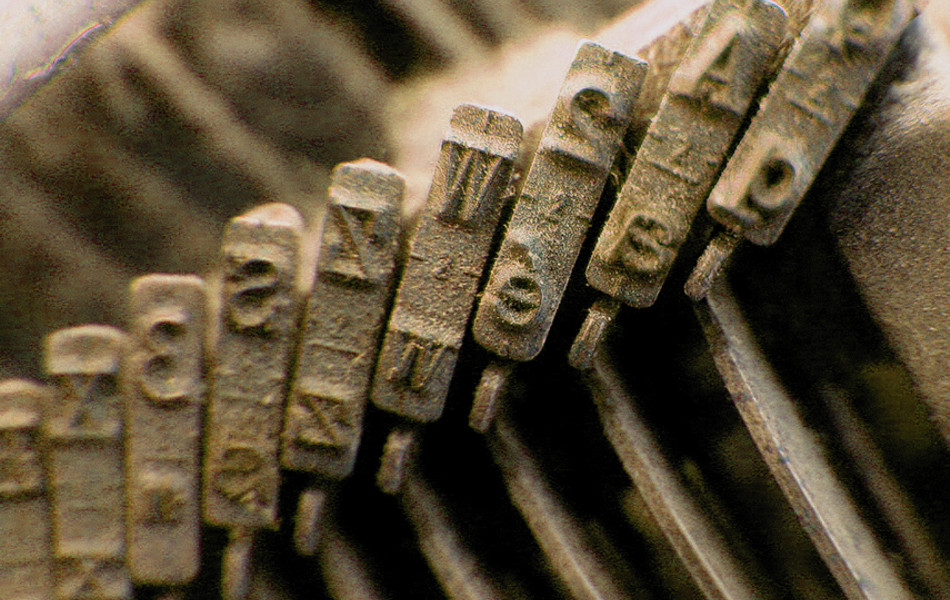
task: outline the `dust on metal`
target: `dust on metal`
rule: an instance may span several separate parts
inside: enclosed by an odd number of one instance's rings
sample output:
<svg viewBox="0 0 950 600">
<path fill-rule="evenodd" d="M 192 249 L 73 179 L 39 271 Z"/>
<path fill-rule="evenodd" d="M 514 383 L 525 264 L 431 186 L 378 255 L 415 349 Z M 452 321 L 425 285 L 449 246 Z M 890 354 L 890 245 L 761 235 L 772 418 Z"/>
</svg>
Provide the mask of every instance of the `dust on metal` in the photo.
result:
<svg viewBox="0 0 950 600">
<path fill-rule="evenodd" d="M 473 323 L 473 334 L 480 345 L 504 358 L 525 361 L 537 356 L 545 342 L 603 190 L 611 167 L 620 148 L 622 137 L 631 119 L 635 101 L 646 70 L 646 63 L 585 41 L 580 46 L 562 87 L 552 115 L 544 132 L 493 267 Z"/>
<path fill-rule="evenodd" d="M 402 177 L 388 165 L 366 159 L 336 166 L 329 192 L 330 197 L 324 223 L 314 286 L 306 309 L 294 378 L 286 410 L 282 441 L 281 463 L 284 468 L 307 471 L 331 478 L 343 478 L 352 471 L 362 431 L 363 417 L 377 355 L 381 329 L 384 325 L 394 277 L 399 239 L 399 215 L 405 183 Z"/>
<path fill-rule="evenodd" d="M 297 304 L 295 293 L 303 222 L 296 210 L 284 204 L 267 204 L 233 219 L 225 231 L 222 250 L 223 273 L 222 294 L 210 379 L 209 404 L 203 486 L 203 517 L 208 524 L 229 527 L 271 528 L 277 526 L 277 500 L 279 485 L 278 455 L 284 392 L 297 325 Z"/>
<path fill-rule="evenodd" d="M 122 442 L 123 426 L 120 386 L 120 363 L 126 347 L 125 335 L 115 327 L 87 325 L 54 331 L 45 340 L 45 371 L 57 388 L 58 396 L 51 404 L 43 424 L 53 523 L 53 552 L 55 560 L 56 596 L 63 600 L 78 600 L 92 597 L 102 600 L 129 599 L 133 591 L 125 562 L 125 508 Z"/>
<path fill-rule="evenodd" d="M 590 308 L 583 324 L 569 351 L 568 360 L 572 367 L 581 371 L 587 371 L 593 368 L 595 359 L 620 308 L 620 302 L 613 298 L 599 298 Z"/>
<path fill-rule="evenodd" d="M 204 400 L 204 342 L 206 319 L 206 294 L 203 280 L 194 276 L 170 275 L 148 275 L 134 280 L 130 287 L 130 316 L 129 347 L 123 375 L 126 428 L 126 475 L 128 563 L 133 582 L 156 585 L 185 584 L 192 580 L 200 567 L 200 449 Z"/>
<path fill-rule="evenodd" d="M 711 8 L 705 22 L 670 81 L 669 88 L 639 150 L 634 163 L 596 245 L 585 274 L 591 286 L 632 306 L 643 307 L 653 305 L 691 228 L 694 219 L 702 207 L 760 85 L 770 70 L 786 28 L 787 17 L 780 7 L 768 0 L 718 0 Z"/>
<path fill-rule="evenodd" d="M 721 223 L 757 245 L 770 245 L 776 241 L 813 182 L 825 160 L 863 99 L 915 11 L 907 0 L 831 0 L 818 7 L 786 61 L 707 201 L 708 211 Z"/>
<path fill-rule="evenodd" d="M 372 400 L 377 407 L 415 421 L 428 422 L 438 419 L 442 412 L 459 352 L 503 207 L 503 198 L 522 137 L 522 125 L 510 115 L 474 105 L 461 105 L 455 109 L 434 174 L 426 207 L 413 239 L 380 354 L 372 390 Z"/>
<path fill-rule="evenodd" d="M 413 428 L 394 428 L 387 436 L 376 478 L 377 487 L 386 494 L 393 495 L 399 493 L 413 465 L 414 457 L 418 449 L 417 430 Z"/>
<path fill-rule="evenodd" d="M 40 432 L 43 413 L 54 399 L 50 388 L 25 380 L 7 380 L 0 383 L 0 462 L 4 467 L 0 472 L 0 597 L 9 600 L 33 600 L 53 597 L 53 583 L 49 502 L 40 443 Z"/>
</svg>

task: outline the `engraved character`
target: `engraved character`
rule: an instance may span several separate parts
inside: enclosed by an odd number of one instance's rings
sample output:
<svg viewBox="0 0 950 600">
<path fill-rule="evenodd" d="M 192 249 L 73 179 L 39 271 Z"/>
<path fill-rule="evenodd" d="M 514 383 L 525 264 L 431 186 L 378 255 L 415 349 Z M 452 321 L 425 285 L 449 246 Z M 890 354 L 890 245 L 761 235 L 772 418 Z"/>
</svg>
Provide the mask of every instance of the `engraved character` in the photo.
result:
<svg viewBox="0 0 950 600">
<path fill-rule="evenodd" d="M 505 162 L 504 157 L 489 155 L 482 151 L 451 142 L 446 142 L 449 146 L 448 170 L 445 183 L 445 192 L 438 214 L 439 219 L 449 223 L 466 224 L 474 222 L 485 209 L 485 200 L 493 189 L 506 183 L 506 169 L 502 169 Z"/>
<path fill-rule="evenodd" d="M 402 345 L 394 365 L 388 372 L 387 377 L 389 381 L 399 383 L 418 393 L 424 391 L 432 380 L 434 375 L 438 373 L 447 355 L 448 348 L 439 342 L 407 332 L 398 332 L 401 339 Z"/>
<path fill-rule="evenodd" d="M 354 441 L 357 433 L 355 419 L 348 402 L 325 394 L 300 392 L 290 410 L 292 416 L 298 423 L 294 439 L 299 444 L 305 446 L 330 449 L 345 449 Z"/>
<path fill-rule="evenodd" d="M 537 253 L 530 251 L 531 242 L 528 236 L 514 232 L 510 234 L 511 243 L 504 255 L 499 257 L 496 280 L 500 282 L 488 295 L 488 302 L 495 317 L 504 328 L 515 330 L 524 329 L 534 323 L 540 314 L 544 299 L 543 289 L 536 270 L 538 258 Z"/>
<path fill-rule="evenodd" d="M 742 78 L 738 67 L 744 63 L 745 47 L 743 37 L 743 20 L 740 15 L 733 13 L 720 20 L 688 62 L 681 65 L 672 77 L 669 88 L 671 93 L 698 100 L 739 115 L 744 114 L 747 103 L 744 100 L 752 90 L 745 89 L 756 84 L 755 78 Z"/>
<path fill-rule="evenodd" d="M 369 283 L 375 283 L 383 274 L 376 264 L 373 256 L 379 252 L 378 247 L 387 245 L 391 236 L 383 232 L 384 226 L 381 215 L 372 210 L 335 203 L 331 203 L 328 208 L 330 212 L 330 218 L 326 220 L 327 234 L 327 251 L 323 271 L 340 276 L 345 279 Z"/>
<path fill-rule="evenodd" d="M 622 266 L 631 272 L 647 275 L 653 275 L 666 272 L 674 260 L 676 244 L 668 227 L 658 217 L 636 211 L 628 220 L 622 235 L 610 251 L 609 261 Z"/>
<path fill-rule="evenodd" d="M 193 392 L 193 385 L 189 378 L 182 376 L 180 360 L 183 351 L 182 344 L 189 342 L 186 338 L 188 323 L 186 314 L 179 310 L 156 309 L 142 317 L 141 331 L 144 331 L 142 345 L 142 365 L 139 371 L 139 382 L 140 388 L 147 399 L 158 405 L 174 404 L 187 399 Z"/>
<path fill-rule="evenodd" d="M 270 486 L 265 484 L 265 476 L 262 472 L 264 461 L 259 451 L 253 447 L 241 445 L 236 445 L 226 449 L 219 459 L 219 467 L 213 477 L 212 487 L 220 495 L 234 503 L 239 504 L 250 510 L 258 509 L 262 510 L 270 505 L 268 490 Z"/>
<path fill-rule="evenodd" d="M 225 280 L 225 296 L 227 300 L 227 312 L 230 323 L 238 331 L 253 329 L 267 330 L 281 303 L 280 287 L 282 276 L 282 267 L 272 260 L 261 256 L 240 256 L 232 255 L 227 276 Z"/>
</svg>

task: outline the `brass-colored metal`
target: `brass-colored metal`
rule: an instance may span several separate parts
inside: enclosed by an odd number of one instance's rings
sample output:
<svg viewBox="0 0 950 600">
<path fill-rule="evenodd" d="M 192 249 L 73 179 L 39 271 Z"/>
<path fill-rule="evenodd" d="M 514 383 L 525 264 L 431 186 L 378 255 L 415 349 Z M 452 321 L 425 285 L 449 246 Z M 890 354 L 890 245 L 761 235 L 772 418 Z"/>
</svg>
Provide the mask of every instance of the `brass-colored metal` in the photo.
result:
<svg viewBox="0 0 950 600">
<path fill-rule="evenodd" d="M 132 588 L 126 562 L 124 477 L 122 451 L 123 423 L 119 375 L 121 359 L 126 348 L 125 335 L 116 328 L 98 325 L 86 325 L 60 330 L 50 334 L 45 343 L 45 370 L 55 384 L 58 392 L 43 423 L 43 434 L 48 445 L 47 460 L 53 522 L 53 551 L 55 559 L 56 597 L 61 600 L 82 600 L 93 597 L 103 600 L 125 600 L 131 598 Z"/>
<path fill-rule="evenodd" d="M 646 70 L 646 63 L 589 42 L 581 44 L 565 80 L 552 115 L 545 129 L 493 266 L 473 323 L 474 338 L 485 348 L 506 359 L 524 361 L 537 357 L 546 340 L 608 177 L 609 171 L 620 148 L 622 136 L 631 119 L 634 103 Z"/>
<path fill-rule="evenodd" d="M 760 350 L 725 279 L 720 277 L 696 309 L 717 366 L 730 393 L 763 458 L 843 591 L 850 600 L 892 600 L 913 598 L 879 541 L 858 512 L 813 435 L 804 424 L 793 402 Z"/>
<path fill-rule="evenodd" d="M 429 423 L 441 416 L 482 273 L 488 260 L 490 247 L 502 213 L 503 197 L 522 138 L 522 127 L 516 117 L 470 104 L 456 107 L 435 171 L 425 211 L 413 238 L 380 353 L 372 391 L 373 403 L 380 408 L 410 420 Z"/>
<path fill-rule="evenodd" d="M 133 317 L 123 375 L 125 427 L 125 446 L 127 559 L 133 583 L 158 585 L 180 585 L 192 581 L 200 567 L 200 497 L 199 492 L 202 419 L 204 410 L 204 346 L 207 299 L 203 280 L 193 276 L 149 275 L 134 280 L 130 287 L 130 312 Z"/>
<path fill-rule="evenodd" d="M 11 600 L 47 599 L 53 597 L 53 569 L 49 493 L 41 455 L 40 430 L 44 411 L 48 410 L 54 395 L 48 387 L 26 380 L 7 380 L 0 383 L 0 464 L 5 465 L 0 474 L 0 597 Z"/>
<path fill-rule="evenodd" d="M 761 83 L 767 76 L 785 31 L 787 19 L 780 7 L 768 0 L 743 1 L 719 0 L 713 4 L 703 25 L 671 79 L 668 91 L 649 129 L 597 243 L 587 267 L 587 279 L 592 286 L 632 306 L 645 307 L 654 304 L 684 241 L 715 180 Z"/>
<path fill-rule="evenodd" d="M 712 216 L 753 243 L 768 246 L 777 240 L 865 95 L 914 13 L 912 5 L 907 0 L 828 0 L 817 9 L 796 44 L 708 199 L 707 206 Z"/>
</svg>

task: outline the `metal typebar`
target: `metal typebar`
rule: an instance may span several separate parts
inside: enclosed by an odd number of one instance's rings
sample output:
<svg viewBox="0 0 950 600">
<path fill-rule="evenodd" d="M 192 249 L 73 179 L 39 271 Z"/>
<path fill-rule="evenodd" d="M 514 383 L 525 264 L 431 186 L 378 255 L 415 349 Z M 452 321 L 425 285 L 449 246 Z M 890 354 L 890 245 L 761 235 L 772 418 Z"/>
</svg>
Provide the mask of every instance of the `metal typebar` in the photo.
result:
<svg viewBox="0 0 950 600">
<path fill-rule="evenodd" d="M 842 589 L 850 600 L 896 600 L 913 598 L 872 531 L 859 514 L 847 491 L 832 469 L 821 447 L 800 417 L 793 400 L 782 386 L 756 342 L 751 330 L 729 288 L 725 277 L 720 277 L 703 300 L 695 307 L 717 366 L 737 408 L 760 452 L 813 542 Z"/>
<path fill-rule="evenodd" d="M 756 589 L 720 532 L 716 530 L 696 500 L 690 495 L 659 447 L 647 425 L 636 412 L 633 399 L 626 394 L 619 376 L 599 355 L 594 360 L 594 367 L 588 374 L 587 380 L 607 437 L 654 518 L 686 567 L 696 584 L 710 600 L 732 600 L 775 597 L 773 590 Z"/>
<path fill-rule="evenodd" d="M 543 476 L 539 466 L 519 437 L 512 424 L 502 415 L 495 423 L 487 437 L 493 457 L 503 476 L 511 499 L 528 525 L 557 577 L 572 597 L 578 600 L 617 600 L 630 597 L 619 583 L 606 568 L 606 560 L 598 554 L 584 536 L 580 523 L 569 511 Z"/>
</svg>

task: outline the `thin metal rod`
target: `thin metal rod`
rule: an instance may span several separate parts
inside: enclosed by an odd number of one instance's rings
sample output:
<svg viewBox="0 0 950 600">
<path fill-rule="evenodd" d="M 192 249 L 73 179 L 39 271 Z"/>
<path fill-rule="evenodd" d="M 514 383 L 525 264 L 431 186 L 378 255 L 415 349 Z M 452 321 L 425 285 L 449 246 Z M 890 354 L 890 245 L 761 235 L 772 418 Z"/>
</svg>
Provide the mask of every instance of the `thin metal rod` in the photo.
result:
<svg viewBox="0 0 950 600">
<path fill-rule="evenodd" d="M 774 597 L 770 590 L 755 589 L 727 542 L 688 492 L 656 442 L 648 427 L 635 410 L 633 399 L 627 395 L 617 374 L 601 357 L 594 358 L 594 367 L 587 379 L 607 437 L 654 518 L 686 567 L 696 584 L 708 599 L 732 600 Z"/>
<path fill-rule="evenodd" d="M 717 366 L 741 416 L 766 463 L 840 587 L 851 600 L 887 600 L 910 599 L 911 595 L 871 529 L 860 516 L 845 487 L 837 477 L 813 434 L 804 424 L 792 400 L 769 365 L 725 280 L 722 276 L 710 289 L 705 301 L 695 306 Z"/>
<path fill-rule="evenodd" d="M 603 557 L 599 556 L 584 537 L 582 527 L 543 477 L 539 466 L 519 438 L 512 424 L 505 417 L 500 417 L 487 436 L 492 454 L 502 473 L 511 500 L 522 515 L 559 580 L 574 599 L 581 600 L 602 600 L 628 598 L 621 585 L 608 571 Z"/>
<path fill-rule="evenodd" d="M 484 600 L 501 599 L 505 597 L 483 569 L 479 565 L 479 559 L 466 547 L 445 506 L 434 491 L 418 474 L 411 472 L 407 475 L 400 498 L 404 512 L 416 531 L 420 548 L 432 571 L 448 598 L 452 600 Z"/>
</svg>

